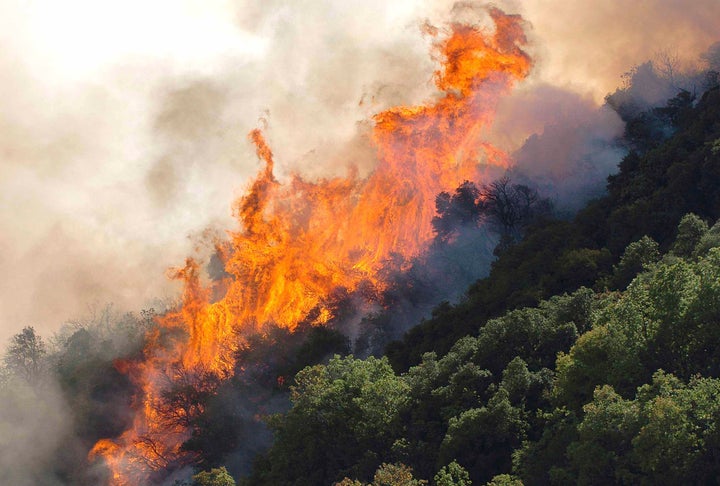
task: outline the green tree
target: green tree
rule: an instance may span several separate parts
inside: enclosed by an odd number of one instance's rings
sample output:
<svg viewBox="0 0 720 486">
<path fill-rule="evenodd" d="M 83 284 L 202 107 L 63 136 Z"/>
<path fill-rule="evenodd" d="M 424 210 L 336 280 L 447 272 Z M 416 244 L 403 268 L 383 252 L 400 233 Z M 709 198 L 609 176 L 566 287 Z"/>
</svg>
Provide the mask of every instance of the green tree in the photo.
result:
<svg viewBox="0 0 720 486">
<path fill-rule="evenodd" d="M 404 453 L 409 456 L 408 463 L 423 477 L 430 477 L 437 472 L 438 450 L 447 430 L 449 419 L 469 409 L 482 405 L 488 398 L 487 391 L 493 380 L 491 373 L 476 364 L 475 360 L 478 350 L 478 340 L 469 336 L 459 340 L 447 355 L 438 360 L 434 353 L 428 353 L 420 365 L 411 368 L 404 378 L 410 386 L 408 396 L 409 402 L 401 417 L 405 425 L 403 433 L 407 449 Z"/>
<path fill-rule="evenodd" d="M 716 222 L 708 231 L 703 234 L 695 248 L 695 256 L 701 256 L 707 254 L 709 250 L 713 248 L 720 247 L 720 222 Z"/>
<path fill-rule="evenodd" d="M 572 294 L 553 297 L 540 303 L 537 307 L 521 309 L 509 312 L 503 316 L 489 321 L 478 332 L 476 355 L 474 359 L 479 365 L 498 375 L 506 368 L 512 358 L 516 356 L 525 361 L 530 369 L 552 368 L 558 352 L 568 350 L 580 334 L 590 328 L 595 295 L 590 289 L 582 288 Z"/>
<path fill-rule="evenodd" d="M 427 481 L 416 479 L 413 475 L 412 469 L 403 463 L 382 463 L 375 472 L 372 483 L 366 483 L 346 477 L 341 481 L 333 484 L 335 486 L 422 486 L 427 485 Z"/>
<path fill-rule="evenodd" d="M 225 467 L 211 469 L 210 471 L 204 471 L 194 475 L 192 478 L 192 486 L 235 486 L 236 483 Z"/>
<path fill-rule="evenodd" d="M 538 417 L 542 422 L 540 433 L 536 433 L 535 440 L 527 441 L 513 453 L 513 471 L 525 480 L 527 485 L 572 484 L 574 480 L 568 472 L 567 451 L 568 445 L 577 439 L 577 428 L 579 421 L 576 413 L 563 408 L 555 408 L 550 411 L 538 411 Z"/>
<path fill-rule="evenodd" d="M 334 484 L 333 486 L 367 486 L 366 484 L 361 482 L 361 481 L 351 479 L 346 477 L 342 480 Z"/>
<path fill-rule="evenodd" d="M 518 478 L 514 476 L 507 474 L 502 474 L 494 477 L 487 483 L 487 486 L 523 486 L 523 482 Z"/>
<path fill-rule="evenodd" d="M 474 482 L 483 483 L 491 479 L 495 474 L 511 470 L 511 452 L 520 446 L 523 440 L 528 426 L 522 410 L 511 405 L 507 391 L 501 387 L 485 406 L 468 410 L 450 419 L 445 437 L 440 447 L 439 460 L 446 463 L 454 458 L 468 469 L 471 478 Z"/>
<path fill-rule="evenodd" d="M 369 358 L 362 361 L 351 356 L 344 358 L 336 356 L 328 364 L 305 368 L 296 375 L 296 384 L 291 387 L 292 406 L 286 414 L 272 416 L 269 423 L 276 436 L 275 444 L 256 466 L 253 475 L 254 484 L 286 484 L 305 485 L 328 484 L 346 477 L 369 480 L 383 458 L 387 457 L 400 430 L 399 413 L 406 403 L 407 384 L 393 372 L 386 359 Z"/>
<path fill-rule="evenodd" d="M 573 467 L 577 483 L 583 485 L 632 483 L 634 478 L 628 455 L 630 451 L 632 438 L 640 428 L 638 407 L 634 403 L 623 399 L 608 385 L 596 389 L 593 401 L 584 407 L 584 418 L 578 427 L 579 439 L 568 447 L 567 453 Z"/>
<path fill-rule="evenodd" d="M 559 406 L 565 406 L 574 411 L 580 411 L 583 405 L 592 400 L 593 392 L 596 386 L 609 383 L 631 389 L 639 383 L 642 378 L 642 364 L 636 361 L 638 345 L 629 341 L 628 336 L 615 326 L 599 326 L 580 336 L 568 354 L 560 353 L 557 359 L 555 383 L 552 391 L 554 403 Z"/>
<path fill-rule="evenodd" d="M 439 472 L 435 475 L 434 480 L 436 486 L 471 486 L 472 484 L 469 473 L 459 464 L 454 460 L 447 465 L 442 467 Z"/>
<path fill-rule="evenodd" d="M 407 466 L 400 463 L 390 464 L 383 463 L 374 474 L 372 486 L 419 486 L 426 485 L 428 481 L 422 480 L 418 480 L 413 477 L 412 470 Z"/>
<path fill-rule="evenodd" d="M 576 411 L 591 400 L 594 387 L 609 383 L 621 396 L 630 397 L 637 387 L 648 381 L 657 369 L 661 368 L 687 379 L 699 372 L 706 376 L 720 377 L 720 327 L 720 249 L 711 249 L 704 256 L 692 261 L 677 257 L 667 258 L 638 276 L 618 298 L 608 300 L 608 304 L 597 314 L 594 328 L 580 337 L 567 354 L 561 353 L 558 357 L 556 368 L 557 372 L 553 394 L 558 405 L 565 405 Z"/>
<path fill-rule="evenodd" d="M 642 238 L 628 245 L 619 262 L 613 269 L 613 287 L 622 289 L 625 288 L 636 275 L 653 263 L 655 263 L 660 259 L 659 244 L 648 236 L 643 236 Z"/>
<path fill-rule="evenodd" d="M 691 257 L 693 254 L 698 244 L 709 229 L 707 223 L 694 214 L 690 213 L 682 217 L 678 227 L 678 233 L 670 251 L 675 255 L 681 257 Z"/>
<path fill-rule="evenodd" d="M 531 374 L 525 362 L 520 357 L 516 357 L 511 361 L 503 372 L 500 386 L 508 392 L 508 396 L 511 403 L 516 404 L 520 403 L 526 395 L 531 384 Z"/>
<path fill-rule="evenodd" d="M 566 471 L 565 481 L 580 484 L 642 484 L 646 485 L 711 484 L 716 483 L 720 467 L 716 454 L 718 449 L 720 434 L 720 379 L 694 378 L 687 384 L 673 375 L 658 370 L 650 382 L 638 388 L 634 399 L 624 399 L 609 386 L 598 387 L 593 400 L 584 407 L 584 417 L 577 427 L 578 437 L 568 446 L 566 455 L 570 464 Z"/>
<path fill-rule="evenodd" d="M 720 380 L 695 377 L 687 384 L 672 375 L 659 371 L 653 377 L 652 383 L 639 387 L 636 400 L 643 425 L 632 440 L 632 457 L 639 469 L 647 478 L 646 484 L 710 484 L 716 482 L 720 469 L 717 453 L 720 442 Z"/>
<path fill-rule="evenodd" d="M 499 458 L 484 460 L 491 465 L 483 481 L 509 468 L 513 446 L 506 444 L 502 447 L 497 444 L 490 445 L 491 428 L 480 430 L 477 440 L 471 436 L 461 438 L 463 427 L 451 428 L 451 424 L 471 410 L 484 410 L 481 414 L 487 414 L 499 387 L 523 428 L 531 427 L 538 421 L 526 411 L 547 406 L 553 366 L 557 352 L 569 349 L 580 330 L 585 330 L 590 327 L 597 297 L 590 289 L 582 289 L 571 295 L 559 296 L 541 303 L 539 307 L 517 310 L 490 321 L 480 329 L 476 339 L 469 336 L 459 339 L 448 353 L 440 359 L 433 353 L 426 354 L 420 365 L 411 368 L 404 377 L 410 386 L 409 404 L 401 418 L 405 426 L 403 460 L 423 477 L 432 477 L 442 465 L 453 459 L 462 460 L 453 451 L 455 446 L 463 454 L 482 456 L 497 453 Z M 474 458 L 467 462 L 460 462 L 474 474 Z M 448 431 L 454 438 L 449 442 Z"/>
</svg>

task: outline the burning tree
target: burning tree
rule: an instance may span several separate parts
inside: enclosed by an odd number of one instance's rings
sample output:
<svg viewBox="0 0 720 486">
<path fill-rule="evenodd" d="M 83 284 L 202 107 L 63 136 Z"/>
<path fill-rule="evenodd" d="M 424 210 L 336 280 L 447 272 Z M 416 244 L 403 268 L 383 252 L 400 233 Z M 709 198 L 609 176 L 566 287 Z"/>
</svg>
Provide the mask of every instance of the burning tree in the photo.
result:
<svg viewBox="0 0 720 486">
<path fill-rule="evenodd" d="M 446 243 L 453 239 L 463 227 L 475 227 L 481 224 L 488 224 L 501 238 L 501 247 L 519 239 L 523 228 L 539 217 L 550 215 L 553 205 L 547 198 L 542 198 L 536 190 L 522 184 L 512 184 L 509 176 L 504 176 L 479 188 L 473 182 L 465 181 L 456 189 L 454 195 L 443 191 L 435 198 L 436 210 L 438 214 L 432 221 L 433 228 L 436 234 L 436 243 Z"/>
<path fill-rule="evenodd" d="M 273 154 L 262 133 L 256 129 L 249 134 L 264 167 L 234 208 L 241 229 L 231 234 L 230 242 L 217 242 L 225 273 L 216 288 L 226 289 L 221 299 L 211 299 L 214 290 L 202 284 L 198 263 L 191 260 L 174 274 L 185 283 L 181 306 L 158 319 L 158 331 L 150 336 L 142 359 L 126 363 L 125 370 L 139 389 L 134 402 L 135 417 L 132 426 L 116 439 L 98 441 L 90 457 L 103 457 L 112 471 L 112 484 L 119 485 L 142 483 L 150 474 L 193 462 L 196 458 L 181 447 L 191 434 L 188 425 L 201 410 L 199 396 L 213 391 L 213 387 L 193 380 L 212 375 L 221 380 L 234 370 L 233 355 L 252 333 L 262 332 L 268 322 L 294 331 L 302 321 L 319 327 L 335 319 L 335 297 L 359 292 L 370 297 L 385 289 L 388 261 L 402 269 L 433 242 L 434 197 L 465 180 L 486 180 L 509 166 L 507 155 L 483 141 L 482 128 L 492 121 L 497 98 L 530 72 L 531 60 L 521 47 L 526 42 L 521 18 L 490 7 L 485 10 L 495 24 L 494 29 L 457 23 L 432 31 L 442 67 L 435 73 L 435 82 L 442 95 L 435 102 L 421 106 L 393 108 L 375 115 L 371 139 L 377 154 L 377 167 L 364 179 L 351 169 L 348 176 L 309 182 L 295 174 L 285 182 L 275 178 Z"/>
</svg>

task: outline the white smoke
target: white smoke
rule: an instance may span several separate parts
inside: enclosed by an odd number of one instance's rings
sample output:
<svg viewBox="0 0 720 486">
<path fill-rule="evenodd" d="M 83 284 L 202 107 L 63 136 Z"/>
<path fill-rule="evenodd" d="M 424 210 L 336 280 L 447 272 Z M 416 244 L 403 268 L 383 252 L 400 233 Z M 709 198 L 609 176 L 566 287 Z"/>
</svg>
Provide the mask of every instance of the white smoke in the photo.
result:
<svg viewBox="0 0 720 486">
<path fill-rule="evenodd" d="M 364 139 L 363 125 L 371 114 L 398 103 L 414 105 L 433 97 L 433 63 L 428 54 L 430 43 L 419 28 L 426 20 L 439 25 L 447 18 L 453 1 L 332 1 L 132 0 L 112 4 L 78 0 L 64 2 L 0 0 L 0 97 L 3 107 L 0 117 L 0 261 L 0 343 L 27 324 L 46 332 L 94 302 L 115 302 L 118 307 L 136 310 L 152 298 L 174 295 L 178 288 L 165 279 L 164 268 L 180 263 L 192 250 L 205 227 L 234 228 L 229 207 L 258 167 L 254 152 L 245 138 L 261 117 L 268 120 L 268 136 L 278 160 L 280 176 L 297 169 L 310 176 L 344 173 L 349 163 L 366 170 L 373 164 L 373 152 Z M 621 73 L 653 56 L 659 47 L 675 48 L 688 60 L 717 40 L 714 20 L 720 17 L 717 1 L 658 0 L 652 10 L 617 0 L 598 3 L 534 0 L 497 2 L 500 7 L 523 14 L 530 23 L 531 49 L 537 61 L 535 73 L 501 109 L 499 126 L 488 135 L 512 153 L 534 134 L 553 132 L 544 125 L 558 121 L 557 110 L 573 113 L 576 102 L 586 127 L 595 105 L 620 82 Z M 521 104 L 523 99 L 538 98 L 553 88 L 558 103 Z"/>
<path fill-rule="evenodd" d="M 56 455 L 58 448 L 64 443 L 66 450 L 73 447 L 71 431 L 72 425 L 70 414 L 57 387 L 51 381 L 40 386 L 33 387 L 20 380 L 14 380 L 6 384 L 0 384 L 0 397 L 4 406 L 0 409 L 0 483 L 19 486 L 52 486 L 64 484 L 61 480 L 50 472 L 58 459 Z"/>
</svg>

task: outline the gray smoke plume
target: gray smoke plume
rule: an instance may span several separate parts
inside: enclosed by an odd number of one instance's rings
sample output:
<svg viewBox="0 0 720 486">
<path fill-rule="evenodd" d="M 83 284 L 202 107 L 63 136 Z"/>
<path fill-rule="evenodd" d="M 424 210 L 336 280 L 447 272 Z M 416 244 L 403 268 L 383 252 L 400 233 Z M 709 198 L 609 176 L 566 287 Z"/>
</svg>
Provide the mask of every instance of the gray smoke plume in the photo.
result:
<svg viewBox="0 0 720 486">
<path fill-rule="evenodd" d="M 453 1 L 273 1 L 260 3 L 240 0 L 127 2 L 101 7 L 86 0 L 36 2 L 30 7 L 18 0 L 0 0 L 0 65 L 3 109 L 0 115 L 0 270 L 6 277 L 0 287 L 0 341 L 30 323 L 41 330 L 57 329 L 61 322 L 83 312 L 88 302 L 113 302 L 126 309 L 138 309 L 155 296 L 175 295 L 178 287 L 165 279 L 164 268 L 180 263 L 196 244 L 194 236 L 208 227 L 233 228 L 229 207 L 257 168 L 254 154 L 244 135 L 262 118 L 270 119 L 268 136 L 277 155 L 279 175 L 298 169 L 308 176 L 345 173 L 348 163 L 369 171 L 374 162 L 363 131 L 369 115 L 396 104 L 415 104 L 433 97 L 432 74 L 434 66 L 427 54 L 429 45 L 419 25 L 446 20 Z M 545 85 L 575 93 L 585 113 L 588 99 L 598 102 L 618 84 L 622 72 L 653 57 L 659 48 L 678 53 L 682 65 L 715 42 L 718 2 L 655 1 L 652 9 L 616 0 L 588 7 L 586 1 L 498 1 L 500 8 L 521 13 L 530 21 L 536 72 L 521 91 Z M 542 120 L 528 124 L 520 112 L 515 124 L 528 130 L 502 134 L 506 150 L 514 153 L 528 137 L 545 131 Z"/>
<path fill-rule="evenodd" d="M 529 136 L 521 147 L 514 153 L 515 165 L 512 171 L 512 177 L 523 183 L 535 186 L 544 196 L 552 198 L 559 212 L 571 212 L 577 210 L 588 200 L 603 193 L 607 176 L 615 172 L 619 162 L 626 152 L 617 140 L 623 135 L 624 124 L 618 115 L 607 106 L 599 107 L 591 100 L 570 92 L 545 85 L 537 88 L 521 103 L 533 113 L 553 112 L 553 119 L 547 121 L 541 130 Z"/>
<path fill-rule="evenodd" d="M 276 154 L 279 179 L 296 170 L 309 178 L 346 173 L 348 166 L 357 166 L 364 175 L 374 167 L 375 153 L 367 138 L 372 114 L 399 104 L 414 105 L 434 99 L 433 62 L 428 53 L 431 41 L 421 33 L 424 22 L 442 24 L 452 10 L 453 1 L 314 0 L 253 2 L 244 0 L 130 0 L 114 4 L 84 0 L 23 2 L 19 0 L 0 0 L 0 273 L 0 344 L 29 324 L 46 335 L 94 303 L 115 302 L 118 308 L 138 311 L 154 299 L 177 296 L 178 285 L 165 279 L 165 268 L 181 263 L 188 253 L 209 251 L 198 242 L 208 226 L 217 232 L 236 228 L 230 213 L 231 201 L 241 194 L 259 166 L 245 134 L 261 123 Z M 496 124 L 487 130 L 487 139 L 514 156 L 513 180 L 532 185 L 569 212 L 600 191 L 625 151 L 616 142 L 624 127 L 619 117 L 602 103 L 623 81 L 622 74 L 637 65 L 627 92 L 649 106 L 664 102 L 674 88 L 692 86 L 694 65 L 700 60 L 710 69 L 720 70 L 717 21 L 720 11 L 718 0 L 634 2 L 622 1 L 512 0 L 496 2 L 504 9 L 527 18 L 535 69 L 531 77 L 499 104 Z M 86 447 L 73 417 L 76 411 L 60 392 L 60 382 L 51 377 L 41 389 L 11 379 L 0 385 L 0 484 L 64 484 L 57 474 L 60 449 L 82 462 Z M 462 233 L 455 246 L 432 254 L 426 266 L 415 266 L 418 273 L 440 268 L 471 269 L 460 281 L 408 297 L 399 295 L 397 331 L 425 316 L 437 299 L 456 299 L 466 284 L 487 272 L 494 240 L 479 249 L 463 240 L 483 233 L 482 227 L 473 234 Z M 111 378 L 112 358 L 130 352 L 118 334 L 142 336 L 144 328 L 131 326 L 122 332 L 116 327 L 87 343 L 80 327 L 59 335 L 67 366 L 83 365 L 86 373 L 102 368 Z M 123 428 L 130 386 L 113 379 L 100 399 L 87 390 L 73 394 L 112 417 L 107 437 Z M 379 349 L 387 336 L 373 336 L 373 323 L 354 316 L 355 332 L 367 340 L 366 349 Z M 432 273 L 407 276 L 419 282 L 446 278 Z M 243 450 L 236 459 L 246 469 L 249 455 Z"/>
<path fill-rule="evenodd" d="M 22 380 L 9 380 L 0 385 L 0 398 L 4 406 L 0 409 L 0 483 L 22 486 L 48 486 L 62 484 L 62 480 L 50 472 L 58 460 L 57 454 L 58 448 L 62 445 L 72 448 L 73 443 L 67 444 L 68 437 L 71 437 L 72 425 L 67 405 L 52 380 L 43 386 L 31 386 Z"/>
</svg>

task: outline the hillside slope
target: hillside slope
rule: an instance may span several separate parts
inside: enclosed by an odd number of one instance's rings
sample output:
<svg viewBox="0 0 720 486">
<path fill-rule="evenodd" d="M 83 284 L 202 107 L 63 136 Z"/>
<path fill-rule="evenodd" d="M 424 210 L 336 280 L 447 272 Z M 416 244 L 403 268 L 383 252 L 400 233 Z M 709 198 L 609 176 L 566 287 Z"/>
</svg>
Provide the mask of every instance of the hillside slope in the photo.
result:
<svg viewBox="0 0 720 486">
<path fill-rule="evenodd" d="M 423 353 L 433 350 L 442 356 L 459 337 L 473 333 L 488 319 L 511 309 L 537 304 L 540 300 L 585 286 L 617 288 L 629 282 L 609 278 L 625 247 L 647 234 L 666 249 L 673 237 L 681 217 L 691 212 L 708 221 L 715 221 L 720 215 L 720 90 L 715 88 L 706 92 L 694 107 L 681 104 L 667 115 L 677 130 L 673 136 L 642 154 L 632 151 L 622 160 L 619 173 L 609 179 L 607 196 L 592 202 L 570 221 L 552 220 L 542 222 L 529 230 L 523 241 L 505 251 L 493 264 L 490 275 L 474 284 L 467 292 L 467 299 L 455 306 L 442 306 L 436 309 L 431 318 L 407 332 L 402 340 L 391 344 L 387 349 L 387 355 L 396 370 L 404 370 L 418 362 Z"/>
</svg>

